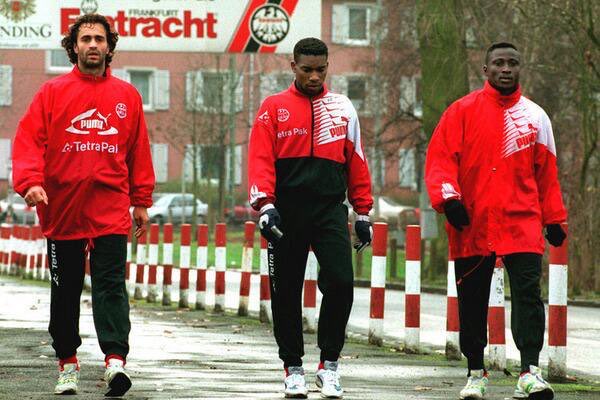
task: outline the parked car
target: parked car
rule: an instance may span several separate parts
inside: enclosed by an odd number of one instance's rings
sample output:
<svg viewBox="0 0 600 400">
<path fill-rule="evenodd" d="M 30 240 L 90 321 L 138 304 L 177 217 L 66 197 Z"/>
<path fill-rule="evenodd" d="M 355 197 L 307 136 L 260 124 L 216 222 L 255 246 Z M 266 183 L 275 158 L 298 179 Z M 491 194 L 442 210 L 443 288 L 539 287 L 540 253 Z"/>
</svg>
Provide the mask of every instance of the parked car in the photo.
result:
<svg viewBox="0 0 600 400">
<path fill-rule="evenodd" d="M 374 196 L 374 200 L 379 207 L 377 216 L 375 213 L 376 209 L 375 204 L 369 214 L 373 221 L 382 221 L 387 222 L 390 224 L 398 224 L 402 227 L 412 224 L 419 224 L 419 209 L 412 206 L 401 205 L 389 197 L 388 196 Z M 353 221 L 355 216 L 351 205 L 346 201 L 345 203 L 348 207 L 350 220 Z"/>
<path fill-rule="evenodd" d="M 3 222 L 5 221 L 10 211 L 9 207 L 12 207 L 12 213 L 11 217 L 15 223 L 34 224 L 36 219 L 36 208 L 28 206 L 25 201 L 20 195 L 14 193 L 5 198 L 0 201 L 0 210 Z"/>
<path fill-rule="evenodd" d="M 162 224 L 166 222 L 181 223 L 185 220 L 186 224 L 192 222 L 193 208 L 193 204 L 194 198 L 192 194 L 186 193 L 157 193 L 156 199 L 152 207 L 148 208 L 148 213 L 151 223 L 157 223 Z M 196 198 L 196 207 L 197 223 L 203 223 L 208 212 L 208 205 L 200 200 Z"/>
<path fill-rule="evenodd" d="M 228 207 L 224 211 L 228 222 L 236 224 L 242 224 L 247 221 L 251 221 L 258 222 L 261 213 L 253 209 L 247 201 L 245 204 L 235 205 L 232 213 Z"/>
</svg>

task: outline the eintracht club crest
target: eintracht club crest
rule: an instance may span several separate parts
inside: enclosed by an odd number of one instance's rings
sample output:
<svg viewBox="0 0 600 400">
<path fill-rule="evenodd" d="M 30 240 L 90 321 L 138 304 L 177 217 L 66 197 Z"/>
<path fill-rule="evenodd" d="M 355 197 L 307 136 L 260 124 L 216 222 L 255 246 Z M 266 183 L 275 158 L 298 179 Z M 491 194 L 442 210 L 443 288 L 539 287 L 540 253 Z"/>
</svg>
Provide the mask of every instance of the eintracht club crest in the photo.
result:
<svg viewBox="0 0 600 400">
<path fill-rule="evenodd" d="M 255 11 L 250 19 L 250 30 L 253 38 L 260 43 L 266 45 L 274 45 L 282 41 L 287 35 L 289 31 L 290 25 L 289 17 L 284 9 L 277 5 L 269 4 L 261 7 Z"/>
<path fill-rule="evenodd" d="M 35 12 L 35 0 L 0 0 L 0 15 L 2 15 L 8 19 L 15 22 L 19 22 L 27 18 Z"/>
</svg>

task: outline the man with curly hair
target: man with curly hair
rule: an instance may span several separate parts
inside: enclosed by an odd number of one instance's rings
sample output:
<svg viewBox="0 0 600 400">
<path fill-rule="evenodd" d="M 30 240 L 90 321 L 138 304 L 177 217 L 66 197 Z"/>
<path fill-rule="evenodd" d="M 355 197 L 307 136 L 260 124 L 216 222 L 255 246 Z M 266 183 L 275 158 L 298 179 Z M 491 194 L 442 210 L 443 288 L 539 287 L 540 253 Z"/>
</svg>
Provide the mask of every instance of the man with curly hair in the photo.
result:
<svg viewBox="0 0 600 400">
<path fill-rule="evenodd" d="M 132 225 L 129 209 L 133 205 L 133 217 L 137 226 L 136 236 L 143 234 L 148 219 L 147 208 L 151 206 L 154 177 L 149 142 L 140 95 L 133 86 L 112 76 L 109 67 L 118 38 L 105 17 L 93 13 L 79 17 L 61 42 L 74 66 L 71 72 L 45 83 L 36 95 L 18 126 L 13 149 L 13 176 L 15 189 L 30 206 L 36 206 L 43 232 L 47 239 L 51 278 L 51 299 L 49 331 L 59 364 L 59 376 L 55 394 L 72 394 L 77 392 L 79 365 L 76 353 L 81 341 L 79 333 L 80 297 L 83 285 L 85 263 L 89 253 L 91 269 L 93 318 L 100 346 L 105 356 L 105 380 L 108 386 L 108 396 L 122 396 L 131 386 L 131 381 L 124 369 L 126 357 L 129 351 L 128 337 L 130 329 L 128 296 L 125 283 L 126 243 Z"/>
</svg>

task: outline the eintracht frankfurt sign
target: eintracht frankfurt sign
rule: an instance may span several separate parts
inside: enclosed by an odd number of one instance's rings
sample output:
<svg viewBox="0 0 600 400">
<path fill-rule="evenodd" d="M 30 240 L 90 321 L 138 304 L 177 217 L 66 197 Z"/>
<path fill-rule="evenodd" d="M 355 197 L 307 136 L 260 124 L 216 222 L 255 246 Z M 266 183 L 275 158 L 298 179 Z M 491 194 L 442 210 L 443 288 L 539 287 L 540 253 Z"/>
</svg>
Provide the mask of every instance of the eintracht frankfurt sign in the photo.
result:
<svg viewBox="0 0 600 400">
<path fill-rule="evenodd" d="M 98 13 L 106 16 L 120 36 L 117 50 L 142 51 L 227 52 L 291 53 L 294 45 L 301 37 L 321 37 L 321 0 L 127 0 L 123 1 L 105 0 L 65 0 L 57 1 L 35 0 L 0 0 L 0 48 L 59 49 L 62 35 L 79 16 L 88 13 Z"/>
</svg>

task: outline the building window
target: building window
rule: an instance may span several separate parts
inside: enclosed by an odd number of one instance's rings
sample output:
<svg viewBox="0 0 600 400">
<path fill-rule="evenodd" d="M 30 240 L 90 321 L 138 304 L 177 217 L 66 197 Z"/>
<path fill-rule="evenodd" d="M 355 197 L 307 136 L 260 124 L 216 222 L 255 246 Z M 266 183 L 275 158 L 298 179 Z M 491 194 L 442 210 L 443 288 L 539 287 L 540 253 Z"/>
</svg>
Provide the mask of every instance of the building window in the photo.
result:
<svg viewBox="0 0 600 400">
<path fill-rule="evenodd" d="M 365 116 L 370 114 L 373 101 L 373 91 L 367 76 L 361 75 L 334 75 L 331 79 L 331 88 L 333 92 L 345 95 L 349 98 L 357 111 L 358 114 Z"/>
<path fill-rule="evenodd" d="M 122 69 L 115 69 L 111 71 L 113 75 L 123 80 L 132 84 L 138 91 L 142 97 L 143 107 L 145 111 L 168 110 L 170 103 L 170 74 L 168 70 L 160 70 L 152 68 L 138 67 L 127 67 Z"/>
<path fill-rule="evenodd" d="M 13 69 L 11 65 L 0 65 L 0 106 L 12 106 L 12 71 Z"/>
<path fill-rule="evenodd" d="M 348 45 L 367 46 L 370 42 L 370 27 L 372 15 L 370 5 L 352 4 L 334 4 L 332 8 L 332 42 L 335 43 Z"/>
<path fill-rule="evenodd" d="M 363 112 L 366 108 L 366 81 L 365 77 L 347 77 L 347 96 L 351 101 L 358 112 Z"/>
<path fill-rule="evenodd" d="M 152 107 L 152 93 L 151 89 L 152 83 L 152 72 L 148 71 L 141 71 L 129 70 L 130 79 L 130 83 L 137 89 L 141 96 L 144 107 L 148 108 Z"/>
<path fill-rule="evenodd" d="M 64 49 L 46 50 L 46 72 L 53 74 L 60 74 L 68 72 L 73 68 L 73 64 L 69 60 L 67 53 Z"/>
<path fill-rule="evenodd" d="M 226 72 L 204 71 L 188 71 L 186 75 L 186 107 L 189 112 L 193 110 L 214 113 L 230 113 L 230 96 L 233 91 L 234 97 L 234 112 L 241 112 L 243 109 L 243 75 L 237 75 L 233 76 Z"/>
<path fill-rule="evenodd" d="M 408 77 L 406 76 L 402 76 L 400 82 L 400 96 L 399 100 L 400 106 L 400 110 L 409 117 L 420 118 L 422 117 L 422 108 L 421 85 L 421 78 L 417 76 Z"/>
<path fill-rule="evenodd" d="M 368 40 L 368 29 L 367 8 L 362 7 L 358 8 L 354 7 L 350 7 L 348 11 L 349 15 L 349 39 L 354 40 Z"/>
<path fill-rule="evenodd" d="M 289 73 L 270 73 L 261 75 L 260 80 L 260 97 L 262 101 L 267 97 L 273 94 L 278 93 L 285 90 L 290 86 L 294 79 L 293 75 Z"/>
</svg>

